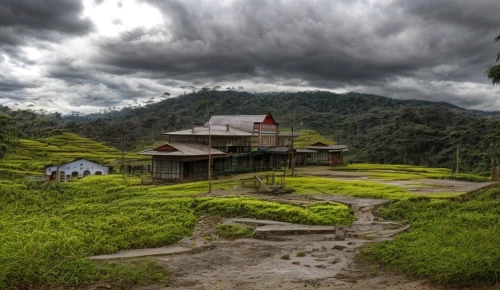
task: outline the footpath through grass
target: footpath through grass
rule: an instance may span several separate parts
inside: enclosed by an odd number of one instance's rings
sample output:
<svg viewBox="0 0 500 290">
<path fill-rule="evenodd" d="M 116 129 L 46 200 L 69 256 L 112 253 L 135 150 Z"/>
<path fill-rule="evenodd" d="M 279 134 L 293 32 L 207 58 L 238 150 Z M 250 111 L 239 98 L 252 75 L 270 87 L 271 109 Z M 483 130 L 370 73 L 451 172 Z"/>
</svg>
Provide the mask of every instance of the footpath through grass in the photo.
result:
<svg viewBox="0 0 500 290">
<path fill-rule="evenodd" d="M 375 244 L 362 251 L 362 256 L 372 261 L 376 261 L 393 269 L 402 271 L 409 275 L 420 278 L 428 278 L 441 284 L 449 284 L 470 285 L 476 283 L 500 283 L 500 186 L 493 187 L 447 200 L 434 200 L 423 197 L 413 198 L 395 202 L 382 208 L 380 212 L 383 217 L 389 220 L 408 220 L 412 227 L 408 232 L 398 235 L 395 240 L 388 242 Z"/>
<path fill-rule="evenodd" d="M 368 177 L 387 180 L 404 180 L 428 178 L 435 179 L 445 179 L 460 180 L 478 182 L 484 182 L 489 181 L 489 177 L 472 174 L 462 173 L 454 174 L 449 168 L 435 168 L 419 166 L 403 165 L 381 164 L 356 163 L 348 165 L 331 167 L 331 170 L 336 171 L 360 171 L 367 172 Z"/>
<path fill-rule="evenodd" d="M 164 268 L 147 261 L 140 261 L 132 263 L 96 262 L 86 259 L 91 255 L 112 253 L 120 250 L 170 245 L 191 234 L 200 215 L 218 215 L 224 217 L 250 217 L 306 224 L 331 225 L 338 224 L 351 224 L 354 218 L 349 207 L 336 203 L 319 203 L 303 206 L 264 201 L 246 197 L 174 197 L 170 195 L 192 194 L 201 191 L 202 183 L 158 187 L 136 186 L 128 187 L 123 184 L 119 176 L 94 176 L 67 183 L 42 183 L 24 180 L 0 180 L 0 289 L 37 289 L 45 287 L 61 287 L 66 289 L 94 281 L 111 281 L 125 287 L 136 284 L 157 283 L 168 283 L 168 274 Z M 221 183 L 222 188 L 228 184 Z"/>
</svg>

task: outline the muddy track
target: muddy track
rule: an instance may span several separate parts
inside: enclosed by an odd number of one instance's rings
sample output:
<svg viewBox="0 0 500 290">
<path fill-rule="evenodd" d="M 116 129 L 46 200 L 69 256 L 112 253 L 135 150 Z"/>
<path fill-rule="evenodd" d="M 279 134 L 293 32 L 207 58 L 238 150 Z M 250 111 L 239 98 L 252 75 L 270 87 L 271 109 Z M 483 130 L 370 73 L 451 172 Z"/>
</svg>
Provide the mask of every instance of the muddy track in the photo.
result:
<svg viewBox="0 0 500 290">
<path fill-rule="evenodd" d="M 171 276 L 169 286 L 153 285 L 132 288 L 136 290 L 199 289 L 412 289 L 436 289 L 424 281 L 411 280 L 402 275 L 386 273 L 361 262 L 355 262 L 359 249 L 367 244 L 391 239 L 398 233 L 405 230 L 410 226 L 388 222 L 378 222 L 373 212 L 375 208 L 389 201 L 377 199 L 367 199 L 333 195 L 303 196 L 274 196 L 252 195 L 263 199 L 283 202 L 306 203 L 321 201 L 338 201 L 351 206 L 358 220 L 350 227 L 336 227 L 334 232 L 317 233 L 313 230 L 302 234 L 291 235 L 273 231 L 260 235 L 258 239 L 250 238 L 229 241 L 219 240 L 215 234 L 215 227 L 218 223 L 225 222 L 235 223 L 248 221 L 234 220 L 224 221 L 216 217 L 208 217 L 201 220 L 192 237 L 183 239 L 178 246 L 189 247 L 194 251 L 173 255 L 160 255 L 152 257 L 168 268 Z M 267 221 L 255 221 L 264 227 Z M 286 222 L 281 229 L 286 232 Z"/>
<path fill-rule="evenodd" d="M 402 290 L 413 289 L 445 289 L 431 285 L 428 281 L 411 279 L 403 275 L 388 272 L 365 263 L 356 258 L 360 248 L 370 243 L 390 240 L 399 233 L 408 229 L 410 225 L 378 220 L 374 213 L 379 206 L 389 202 L 388 200 L 352 197 L 340 195 L 272 195 L 255 193 L 253 190 L 239 187 L 231 190 L 231 195 L 249 196 L 263 200 L 306 205 L 311 203 L 333 201 L 350 205 L 357 219 L 351 227 L 320 228 L 303 228 L 301 234 L 297 236 L 297 227 L 285 223 L 281 226 L 264 221 L 253 221 L 258 238 L 240 239 L 233 241 L 220 240 L 216 234 L 216 226 L 220 223 L 253 223 L 247 219 L 223 220 L 217 217 L 206 217 L 201 219 L 191 237 L 182 239 L 176 246 L 154 249 L 133 250 L 112 256 L 124 259 L 134 259 L 134 257 L 149 256 L 168 268 L 170 275 L 169 287 L 162 285 L 152 285 L 132 288 L 136 290 L 205 289 L 227 290 L 232 289 L 396 289 Z M 418 180 L 419 184 L 415 187 L 415 181 L 394 181 L 372 180 L 378 182 L 400 186 L 416 193 L 429 194 L 436 192 L 460 192 L 473 190 L 489 184 L 440 180 Z M 322 167 L 302 174 L 349 179 L 363 177 L 361 172 L 341 172 L 326 170 Z M 221 190 L 205 196 L 226 196 L 229 192 Z M 268 228 L 259 232 L 259 226 Z"/>
</svg>

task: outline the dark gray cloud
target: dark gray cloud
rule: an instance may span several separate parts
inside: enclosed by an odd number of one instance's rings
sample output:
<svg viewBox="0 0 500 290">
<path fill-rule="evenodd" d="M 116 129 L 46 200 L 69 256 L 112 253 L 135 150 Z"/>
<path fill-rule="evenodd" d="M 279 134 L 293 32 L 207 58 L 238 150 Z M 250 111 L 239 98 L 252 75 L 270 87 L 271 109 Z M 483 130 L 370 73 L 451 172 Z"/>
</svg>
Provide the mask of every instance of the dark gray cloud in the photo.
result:
<svg viewBox="0 0 500 290">
<path fill-rule="evenodd" d="M 242 85 L 250 91 L 323 89 L 372 93 L 398 98 L 412 98 L 445 101 L 466 107 L 500 109 L 500 101 L 496 101 L 500 89 L 492 86 L 482 73 L 494 63 L 494 57 L 500 50 L 500 45 L 493 44 L 493 38 L 500 33 L 500 2 L 496 0 L 450 0 L 434 1 L 430 0 L 372 1 L 365 0 L 339 1 L 321 0 L 313 1 L 291 0 L 268 1 L 264 0 L 205 1 L 189 0 L 140 0 L 159 9 L 164 17 L 164 24 L 148 28 L 138 27 L 125 31 L 117 36 L 88 37 L 88 50 L 96 53 L 60 55 L 54 50 L 54 57 L 40 64 L 43 77 L 52 83 L 50 90 L 68 98 L 68 103 L 76 105 L 91 103 L 98 105 L 112 105 L 142 96 L 160 95 L 164 90 L 177 89 L 182 85 L 193 84 L 199 87 L 206 85 Z M 83 5 L 77 1 L 49 0 L 43 2 L 14 0 L 0 3 L 0 44 L 8 55 L 18 53 L 17 60 L 33 66 L 33 60 L 19 55 L 19 47 L 35 39 L 57 44 L 62 37 L 87 35 L 95 27 L 90 20 L 81 18 Z M 22 81 L 11 80 L 3 84 L 0 78 L 0 91 L 5 90 L 12 94 L 17 89 L 26 91 Z M 109 23 L 116 27 L 125 27 L 127 23 L 110 12 Z M 125 9 L 129 1 L 115 1 L 113 9 Z M 102 7 L 110 3 L 100 0 L 89 0 L 93 5 Z M 29 82 L 36 85 L 45 82 Z"/>
<path fill-rule="evenodd" d="M 91 31 L 93 27 L 91 20 L 81 18 L 81 14 L 83 10 L 83 5 L 78 1 L 56 0 L 33 1 L 31 0 L 2 0 L 0 3 L 0 46 L 6 46 L 7 52 L 14 53 L 12 48 L 39 40 L 43 40 L 55 42 L 68 35 L 83 35 Z"/>
<path fill-rule="evenodd" d="M 150 1 L 160 8 L 170 20 L 170 24 L 150 30 L 140 29 L 123 34 L 120 38 L 106 41 L 99 45 L 103 52 L 98 61 L 122 68 L 163 72 L 165 76 L 188 80 L 195 77 L 208 79 L 221 78 L 230 81 L 251 77 L 265 77 L 272 82 L 274 78 L 298 78 L 308 81 L 311 85 L 332 89 L 341 85 L 357 85 L 369 83 L 383 84 L 397 77 L 414 77 L 419 79 L 451 81 L 472 81 L 486 82 L 481 73 L 491 64 L 495 49 L 492 40 L 500 24 L 500 1 L 398 1 L 368 6 L 365 1 L 234 1 L 229 8 L 222 5 L 196 5 L 191 1 Z M 147 41 L 151 39 L 164 38 L 161 42 Z M 359 9 L 359 13 L 348 10 Z"/>
</svg>

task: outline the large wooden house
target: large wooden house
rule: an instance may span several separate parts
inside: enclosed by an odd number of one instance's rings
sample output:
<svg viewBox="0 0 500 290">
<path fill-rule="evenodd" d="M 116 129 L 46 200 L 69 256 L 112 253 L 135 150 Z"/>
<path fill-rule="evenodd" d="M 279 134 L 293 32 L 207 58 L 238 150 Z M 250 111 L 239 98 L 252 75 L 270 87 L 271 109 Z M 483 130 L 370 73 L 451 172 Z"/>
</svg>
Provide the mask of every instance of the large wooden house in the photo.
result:
<svg viewBox="0 0 500 290">
<path fill-rule="evenodd" d="M 190 129 L 165 133 L 163 134 L 167 140 L 167 144 L 140 152 L 140 154 L 152 156 L 152 171 L 153 179 L 170 180 L 199 179 L 207 178 L 209 153 L 213 161 L 211 168 L 212 174 L 217 175 L 227 173 L 255 171 L 290 166 L 292 147 L 292 139 L 297 138 L 300 134 L 283 133 L 279 132 L 278 124 L 270 113 L 263 115 L 220 115 L 212 116 L 209 121 L 202 126 L 196 126 Z M 326 164 L 335 164 L 335 162 L 343 162 L 341 158 L 333 158 L 333 150 L 339 149 L 340 155 L 343 149 L 326 146 L 324 149 L 320 144 L 314 144 L 313 148 L 293 149 L 296 156 L 295 161 L 297 165 Z M 320 149 L 313 149 L 320 146 Z"/>
</svg>

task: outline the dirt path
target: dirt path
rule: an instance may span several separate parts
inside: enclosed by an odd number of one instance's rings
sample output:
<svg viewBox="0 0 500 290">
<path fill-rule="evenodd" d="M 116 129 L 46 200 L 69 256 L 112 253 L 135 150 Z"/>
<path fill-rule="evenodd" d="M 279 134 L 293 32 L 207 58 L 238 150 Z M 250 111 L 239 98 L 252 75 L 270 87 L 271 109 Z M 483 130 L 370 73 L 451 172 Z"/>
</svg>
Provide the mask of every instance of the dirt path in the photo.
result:
<svg viewBox="0 0 500 290">
<path fill-rule="evenodd" d="M 357 219 L 351 227 L 336 227 L 334 233 L 316 234 L 312 231 L 302 235 L 281 235 L 277 231 L 260 235 L 258 239 L 239 239 L 235 241 L 218 240 L 215 229 L 216 225 L 224 221 L 216 217 L 209 217 L 201 219 L 192 236 L 184 239 L 175 247 L 190 248 L 190 251 L 173 255 L 158 255 L 150 257 L 167 267 L 171 276 L 169 286 L 153 285 L 132 288 L 135 290 L 204 289 L 225 290 L 232 289 L 281 289 L 285 290 L 298 289 L 396 289 L 400 290 L 419 289 L 429 290 L 441 289 L 422 280 L 416 280 L 400 275 L 374 268 L 355 259 L 360 248 L 370 243 L 389 240 L 410 226 L 389 222 L 378 222 L 373 209 L 389 201 L 380 199 L 358 198 L 340 195 L 286 195 L 276 196 L 256 193 L 249 189 L 237 188 L 231 191 L 231 195 L 239 194 L 272 201 L 305 204 L 321 201 L 335 201 L 350 205 Z M 443 180 L 426 180 L 390 181 L 369 179 L 378 182 L 400 186 L 424 194 L 430 194 L 434 192 L 464 192 L 476 189 L 489 184 Z M 368 179 L 359 172 L 340 172 L 319 168 L 311 170 L 308 168 L 307 174 L 342 179 Z M 274 224 L 271 229 L 279 228 L 286 232 L 286 224 Z M 228 191 L 215 191 L 212 196 L 228 195 Z M 127 251 L 126 256 L 134 255 L 133 251 Z M 137 251 L 138 257 L 145 252 Z M 307 173 L 299 170 L 299 174 Z M 232 220 L 233 223 L 242 221 Z"/>
<path fill-rule="evenodd" d="M 393 223 L 377 222 L 373 214 L 373 208 L 388 201 L 377 199 L 366 199 L 332 195 L 333 196 L 303 196 L 304 200 L 289 198 L 295 202 L 307 202 L 322 200 L 339 201 L 351 205 L 358 220 L 350 227 L 338 227 L 335 234 L 273 235 L 263 236 L 259 239 L 239 239 L 235 241 L 215 240 L 215 225 L 223 221 L 214 217 L 202 219 L 191 238 L 187 238 L 181 241 L 180 246 L 198 248 L 192 252 L 175 255 L 156 256 L 153 258 L 168 267 L 171 276 L 169 286 L 155 285 L 134 288 L 135 290 L 204 289 L 367 289 L 434 289 L 423 281 L 411 280 L 401 275 L 391 274 L 354 262 L 359 249 L 366 244 L 390 239 L 399 232 L 405 230 L 409 226 Z"/>
</svg>

